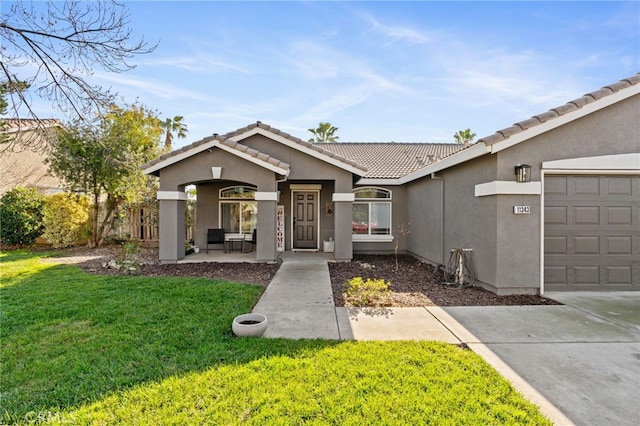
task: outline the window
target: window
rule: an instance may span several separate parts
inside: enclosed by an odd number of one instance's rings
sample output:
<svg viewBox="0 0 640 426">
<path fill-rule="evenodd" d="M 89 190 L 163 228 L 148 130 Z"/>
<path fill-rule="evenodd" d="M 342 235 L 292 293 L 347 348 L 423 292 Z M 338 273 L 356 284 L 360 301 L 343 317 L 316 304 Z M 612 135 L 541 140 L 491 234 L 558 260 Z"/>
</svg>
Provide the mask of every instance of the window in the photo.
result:
<svg viewBox="0 0 640 426">
<path fill-rule="evenodd" d="M 221 189 L 219 194 L 220 200 L 220 227 L 224 229 L 226 233 L 236 233 L 249 234 L 253 232 L 257 225 L 257 202 L 254 201 L 256 188 L 247 186 L 235 186 Z"/>
<path fill-rule="evenodd" d="M 354 189 L 355 200 L 353 203 L 353 208 L 352 231 L 354 240 L 381 241 L 389 241 L 392 239 L 391 232 L 392 227 L 391 220 L 391 191 L 381 188 L 369 187 Z"/>
</svg>

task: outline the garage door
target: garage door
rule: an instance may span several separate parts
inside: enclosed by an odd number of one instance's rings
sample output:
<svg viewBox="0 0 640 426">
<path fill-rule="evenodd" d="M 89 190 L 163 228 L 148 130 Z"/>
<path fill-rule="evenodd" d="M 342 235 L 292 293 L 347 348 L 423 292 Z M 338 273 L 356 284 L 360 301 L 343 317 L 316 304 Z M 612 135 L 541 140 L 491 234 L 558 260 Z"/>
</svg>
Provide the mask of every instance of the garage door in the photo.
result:
<svg viewBox="0 0 640 426">
<path fill-rule="evenodd" d="M 546 175 L 544 187 L 544 273 L 545 291 L 575 291 L 640 290 L 639 280 L 640 210 L 640 176 Z"/>
</svg>

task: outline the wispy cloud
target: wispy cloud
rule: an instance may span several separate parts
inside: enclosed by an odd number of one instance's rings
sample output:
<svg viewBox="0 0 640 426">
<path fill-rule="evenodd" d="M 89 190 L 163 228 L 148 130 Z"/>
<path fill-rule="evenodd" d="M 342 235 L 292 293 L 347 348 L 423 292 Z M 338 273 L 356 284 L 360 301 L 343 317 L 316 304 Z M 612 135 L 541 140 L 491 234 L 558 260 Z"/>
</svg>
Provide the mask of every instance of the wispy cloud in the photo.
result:
<svg viewBox="0 0 640 426">
<path fill-rule="evenodd" d="M 180 101 L 193 100 L 203 101 L 208 100 L 208 97 L 200 93 L 180 87 L 164 81 L 149 79 L 144 79 L 128 75 L 103 73 L 96 73 L 95 76 L 98 79 L 107 83 L 116 83 L 120 90 L 123 88 L 135 89 L 136 93 L 140 91 L 144 92 L 162 99 L 175 100 L 179 99 Z"/>
<path fill-rule="evenodd" d="M 381 35 L 390 43 L 402 41 L 414 44 L 425 44 L 431 42 L 431 36 L 425 32 L 416 29 L 409 26 L 391 25 L 385 24 L 370 14 L 360 13 L 360 17 L 366 21 L 370 26 L 368 31 L 378 33 Z"/>
<path fill-rule="evenodd" d="M 159 58 L 148 61 L 140 62 L 140 65 L 156 66 L 171 67 L 191 72 L 200 73 L 210 73 L 220 71 L 231 71 L 250 75 L 250 71 L 244 67 L 227 62 L 218 60 L 208 55 L 199 55 L 194 55 Z"/>
</svg>

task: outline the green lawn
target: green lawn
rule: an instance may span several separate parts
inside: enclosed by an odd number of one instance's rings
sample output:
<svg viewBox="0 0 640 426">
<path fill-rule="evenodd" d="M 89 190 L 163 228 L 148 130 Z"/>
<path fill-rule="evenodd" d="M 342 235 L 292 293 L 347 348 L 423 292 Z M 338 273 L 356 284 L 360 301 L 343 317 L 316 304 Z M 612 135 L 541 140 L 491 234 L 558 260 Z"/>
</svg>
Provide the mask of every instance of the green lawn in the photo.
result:
<svg viewBox="0 0 640 426">
<path fill-rule="evenodd" d="M 19 251 L 0 254 L 0 323 L 1 327 L 0 370 L 0 423 L 42 422 L 84 424 L 393 424 L 550 424 L 478 355 L 449 344 L 430 342 L 339 342 L 335 341 L 235 338 L 230 331 L 232 317 L 249 311 L 261 293 L 260 287 L 204 279 L 184 278 L 108 277 L 85 274 L 78 267 L 40 262 L 39 256 Z"/>
</svg>

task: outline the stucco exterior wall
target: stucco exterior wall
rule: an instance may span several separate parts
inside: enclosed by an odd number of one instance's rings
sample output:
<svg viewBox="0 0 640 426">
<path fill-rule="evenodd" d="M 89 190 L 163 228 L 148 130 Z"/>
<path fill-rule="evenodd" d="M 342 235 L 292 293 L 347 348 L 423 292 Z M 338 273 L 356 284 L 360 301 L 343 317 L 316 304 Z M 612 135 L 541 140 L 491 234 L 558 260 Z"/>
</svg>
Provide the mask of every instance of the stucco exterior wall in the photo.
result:
<svg viewBox="0 0 640 426">
<path fill-rule="evenodd" d="M 514 166 L 519 163 L 532 165 L 532 181 L 540 181 L 541 163 L 545 161 L 607 155 L 640 152 L 640 140 L 638 134 L 638 123 L 640 123 L 640 95 L 636 95 L 550 131 L 511 147 L 498 153 L 498 180 L 514 180 Z"/>
<path fill-rule="evenodd" d="M 434 179 L 429 178 L 411 182 L 407 187 L 407 219 L 410 224 L 410 233 L 407 237 L 406 245 L 407 251 L 416 256 L 436 264 L 442 264 L 446 262 L 443 252 L 443 207 L 442 203 L 443 197 L 444 181 L 439 175 Z"/>
<path fill-rule="evenodd" d="M 195 155 L 186 160 L 168 166 L 160 171 L 160 190 L 174 190 L 181 186 L 213 181 L 211 167 L 222 167 L 221 180 L 250 184 L 257 186 L 258 190 L 267 192 L 275 191 L 275 173 L 215 147 L 211 153 L 205 151 Z"/>
<path fill-rule="evenodd" d="M 598 111 L 497 153 L 497 180 L 514 181 L 514 165 L 519 164 L 529 164 L 532 168 L 532 181 L 540 181 L 542 163 L 546 161 L 636 152 L 640 152 L 640 144 L 637 133 L 637 124 L 640 119 L 640 96 L 635 96 Z M 540 289 L 541 213 L 543 208 L 540 195 L 495 195 L 481 198 L 495 198 L 497 202 L 497 246 L 496 259 L 498 275 L 490 288 L 500 294 L 515 293 L 536 293 Z M 515 215 L 512 207 L 517 205 L 531 206 L 531 213 L 527 215 Z"/>
<path fill-rule="evenodd" d="M 497 236 L 496 211 L 497 206 L 495 197 L 475 197 L 475 183 L 495 180 L 495 156 L 487 155 L 477 159 L 461 164 L 445 171 L 441 174 L 444 186 L 444 248 L 447 259 L 452 248 L 473 248 L 472 259 L 475 267 L 476 279 L 484 283 L 495 283 L 497 274 L 496 266 Z"/>
</svg>

